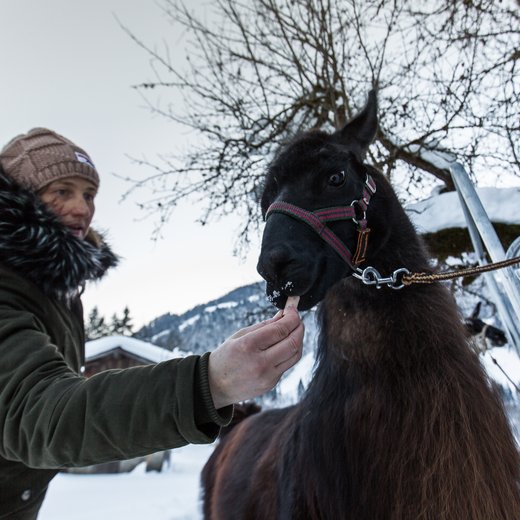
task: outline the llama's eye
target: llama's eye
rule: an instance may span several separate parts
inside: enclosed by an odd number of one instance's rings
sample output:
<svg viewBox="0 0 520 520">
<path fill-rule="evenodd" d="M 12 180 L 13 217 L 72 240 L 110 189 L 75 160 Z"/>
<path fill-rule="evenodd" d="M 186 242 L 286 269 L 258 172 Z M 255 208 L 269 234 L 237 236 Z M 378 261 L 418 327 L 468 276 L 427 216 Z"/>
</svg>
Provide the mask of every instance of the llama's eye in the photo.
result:
<svg viewBox="0 0 520 520">
<path fill-rule="evenodd" d="M 335 187 L 339 187 L 340 186 L 345 182 L 346 176 L 345 172 L 343 170 L 341 171 L 333 174 L 329 176 L 328 183 L 330 185 Z"/>
</svg>

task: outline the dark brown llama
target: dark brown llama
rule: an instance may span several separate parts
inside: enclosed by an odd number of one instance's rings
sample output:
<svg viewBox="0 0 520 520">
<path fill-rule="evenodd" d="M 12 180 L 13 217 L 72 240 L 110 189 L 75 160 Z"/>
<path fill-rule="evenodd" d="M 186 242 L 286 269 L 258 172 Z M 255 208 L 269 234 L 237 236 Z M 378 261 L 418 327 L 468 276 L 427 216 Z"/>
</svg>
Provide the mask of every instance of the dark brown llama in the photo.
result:
<svg viewBox="0 0 520 520">
<path fill-rule="evenodd" d="M 277 307 L 282 307 L 288 295 L 301 295 L 299 309 L 306 310 L 322 300 L 319 308 L 320 334 L 314 376 L 301 402 L 295 406 L 258 413 L 243 420 L 222 438 L 202 473 L 205 518 L 215 520 L 252 519 L 399 520 L 520 520 L 520 458 L 504 410 L 470 345 L 457 307 L 449 291 L 440 284 L 407 286 L 399 290 L 369 286 L 353 275 L 369 265 L 386 276 L 403 267 L 413 272 L 432 272 L 427 252 L 383 174 L 361 162 L 377 129 L 376 98 L 373 92 L 363 112 L 335 134 L 312 131 L 299 136 L 280 151 L 267 173 L 262 202 L 266 223 L 258 269 L 267 282 L 267 293 Z"/>
</svg>

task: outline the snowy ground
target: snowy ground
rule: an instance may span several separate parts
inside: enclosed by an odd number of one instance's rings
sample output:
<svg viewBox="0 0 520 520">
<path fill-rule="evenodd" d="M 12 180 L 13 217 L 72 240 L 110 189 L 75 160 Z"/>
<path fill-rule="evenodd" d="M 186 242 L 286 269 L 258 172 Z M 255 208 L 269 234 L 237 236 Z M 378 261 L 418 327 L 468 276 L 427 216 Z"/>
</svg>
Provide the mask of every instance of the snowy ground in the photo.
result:
<svg viewBox="0 0 520 520">
<path fill-rule="evenodd" d="M 213 445 L 192 445 L 172 451 L 171 466 L 161 473 L 153 472 L 145 473 L 143 466 L 138 466 L 132 473 L 107 475 L 94 475 L 60 474 L 52 481 L 38 520 L 143 520 L 198 520 L 202 518 L 200 510 L 199 485 L 200 471 L 213 449 Z"/>
</svg>

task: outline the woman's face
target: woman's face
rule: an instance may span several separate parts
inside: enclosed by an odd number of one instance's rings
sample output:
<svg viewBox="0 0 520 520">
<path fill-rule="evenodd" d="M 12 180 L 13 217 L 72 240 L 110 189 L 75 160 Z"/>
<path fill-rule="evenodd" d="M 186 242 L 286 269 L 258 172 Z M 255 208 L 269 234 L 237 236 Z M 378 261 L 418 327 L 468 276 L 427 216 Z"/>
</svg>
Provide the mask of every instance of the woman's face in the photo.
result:
<svg viewBox="0 0 520 520">
<path fill-rule="evenodd" d="M 83 240 L 86 236 L 90 226 L 95 210 L 94 200 L 97 193 L 97 187 L 90 181 L 81 177 L 74 176 L 57 180 L 49 184 L 38 192 L 40 199 L 46 204 L 49 209 L 57 215 L 65 227 L 77 238 Z"/>
</svg>

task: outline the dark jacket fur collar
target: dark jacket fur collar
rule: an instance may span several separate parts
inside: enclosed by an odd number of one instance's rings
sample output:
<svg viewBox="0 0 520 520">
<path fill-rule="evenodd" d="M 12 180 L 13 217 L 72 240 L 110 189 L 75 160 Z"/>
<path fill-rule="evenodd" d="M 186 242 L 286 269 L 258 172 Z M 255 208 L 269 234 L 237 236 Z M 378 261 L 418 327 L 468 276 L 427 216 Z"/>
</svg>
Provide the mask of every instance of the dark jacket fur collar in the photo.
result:
<svg viewBox="0 0 520 520">
<path fill-rule="evenodd" d="M 34 283 L 49 297 L 61 300 L 68 300 L 86 281 L 100 279 L 109 268 L 117 264 L 117 258 L 99 235 L 92 234 L 85 240 L 80 240 L 72 235 L 32 192 L 19 186 L 0 169 L 0 262 Z"/>
</svg>

